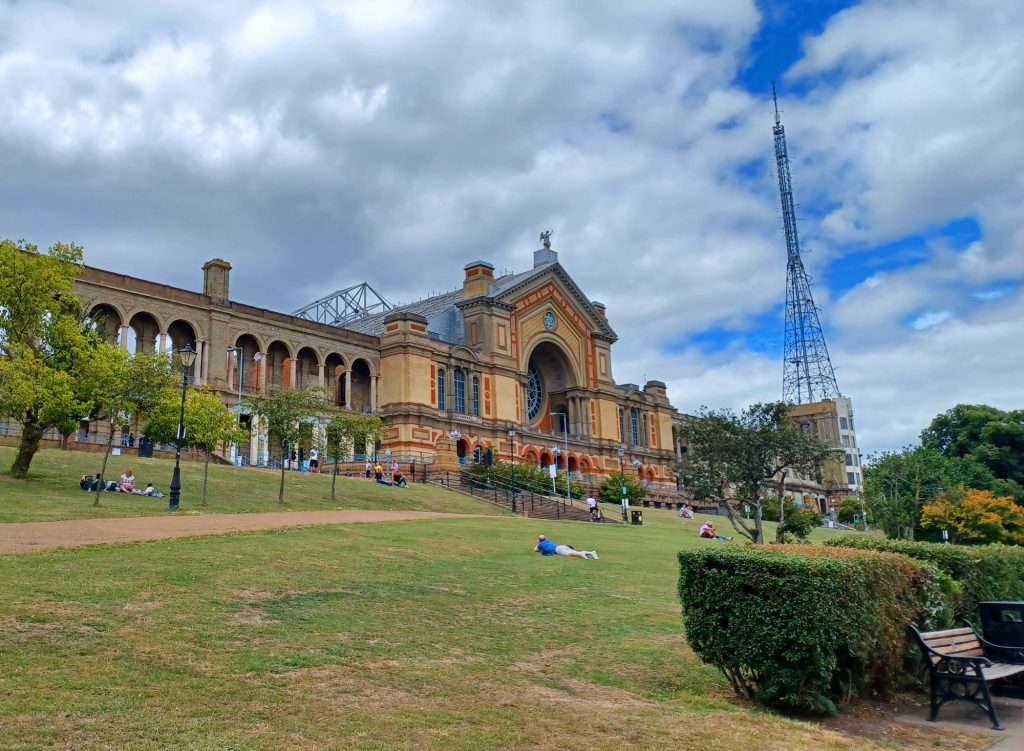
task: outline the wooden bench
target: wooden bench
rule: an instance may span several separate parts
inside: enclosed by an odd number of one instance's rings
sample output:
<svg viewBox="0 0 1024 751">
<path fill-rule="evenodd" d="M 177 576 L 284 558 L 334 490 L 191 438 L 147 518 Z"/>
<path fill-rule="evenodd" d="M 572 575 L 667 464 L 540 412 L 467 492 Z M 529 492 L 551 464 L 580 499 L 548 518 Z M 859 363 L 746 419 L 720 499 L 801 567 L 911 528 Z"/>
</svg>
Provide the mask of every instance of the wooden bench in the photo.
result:
<svg viewBox="0 0 1024 751">
<path fill-rule="evenodd" d="M 947 701 L 960 700 L 972 702 L 988 714 L 994 729 L 1003 730 L 991 700 L 988 684 L 996 682 L 1024 672 L 1024 648 L 1006 647 L 993 644 L 981 638 L 971 624 L 965 620 L 965 627 L 938 631 L 921 633 L 913 624 L 909 627 L 923 655 L 930 677 L 930 721 L 936 721 L 939 708 Z"/>
</svg>

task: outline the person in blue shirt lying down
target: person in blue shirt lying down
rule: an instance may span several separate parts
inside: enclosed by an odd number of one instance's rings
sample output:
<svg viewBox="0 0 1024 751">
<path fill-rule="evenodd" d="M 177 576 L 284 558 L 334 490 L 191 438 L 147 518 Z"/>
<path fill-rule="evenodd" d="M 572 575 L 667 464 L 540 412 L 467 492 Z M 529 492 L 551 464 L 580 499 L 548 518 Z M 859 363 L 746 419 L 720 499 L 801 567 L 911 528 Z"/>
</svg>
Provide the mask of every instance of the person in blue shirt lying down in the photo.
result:
<svg viewBox="0 0 1024 751">
<path fill-rule="evenodd" d="M 538 552 L 545 556 L 554 555 L 561 555 L 586 559 L 599 559 L 598 553 L 594 550 L 590 551 L 578 551 L 567 545 L 559 545 L 549 540 L 543 535 L 539 535 L 537 544 L 534 549 L 534 552 Z"/>
</svg>

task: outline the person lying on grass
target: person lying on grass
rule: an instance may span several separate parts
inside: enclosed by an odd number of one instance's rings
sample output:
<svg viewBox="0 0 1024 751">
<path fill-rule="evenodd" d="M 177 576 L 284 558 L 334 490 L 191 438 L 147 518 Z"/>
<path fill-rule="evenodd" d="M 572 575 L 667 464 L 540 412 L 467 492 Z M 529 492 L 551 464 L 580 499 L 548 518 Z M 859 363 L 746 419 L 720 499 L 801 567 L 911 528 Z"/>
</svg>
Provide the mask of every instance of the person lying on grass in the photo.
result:
<svg viewBox="0 0 1024 751">
<path fill-rule="evenodd" d="M 596 550 L 588 551 L 578 551 L 570 546 L 564 545 L 558 545 L 549 540 L 543 535 L 539 535 L 537 544 L 534 549 L 534 552 L 538 552 L 545 556 L 554 555 L 561 555 L 586 559 L 600 559 Z"/>
</svg>

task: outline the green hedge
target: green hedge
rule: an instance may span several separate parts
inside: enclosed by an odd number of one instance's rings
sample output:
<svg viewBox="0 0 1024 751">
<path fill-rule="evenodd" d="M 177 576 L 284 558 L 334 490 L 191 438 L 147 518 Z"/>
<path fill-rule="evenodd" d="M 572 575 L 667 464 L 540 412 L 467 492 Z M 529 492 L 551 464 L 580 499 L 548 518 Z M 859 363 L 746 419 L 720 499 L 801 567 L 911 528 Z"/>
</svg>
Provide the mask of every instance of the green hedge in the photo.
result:
<svg viewBox="0 0 1024 751">
<path fill-rule="evenodd" d="M 830 539 L 825 544 L 829 546 L 903 554 L 911 558 L 931 564 L 959 583 L 962 594 L 953 604 L 956 618 L 964 617 L 977 618 L 977 603 L 988 600 L 1024 600 L 1024 548 L 1006 545 L 964 546 L 948 544 L 847 536 Z"/>
<path fill-rule="evenodd" d="M 916 622 L 927 628 L 942 625 L 950 618 L 935 570 L 896 555 L 810 546 L 736 548 L 722 547 L 680 552 L 679 594 L 683 607 L 686 636 L 692 648 L 706 662 L 720 667 L 740 695 L 768 704 L 829 713 L 855 695 L 887 694 L 902 681 L 907 650 L 906 624 Z"/>
</svg>

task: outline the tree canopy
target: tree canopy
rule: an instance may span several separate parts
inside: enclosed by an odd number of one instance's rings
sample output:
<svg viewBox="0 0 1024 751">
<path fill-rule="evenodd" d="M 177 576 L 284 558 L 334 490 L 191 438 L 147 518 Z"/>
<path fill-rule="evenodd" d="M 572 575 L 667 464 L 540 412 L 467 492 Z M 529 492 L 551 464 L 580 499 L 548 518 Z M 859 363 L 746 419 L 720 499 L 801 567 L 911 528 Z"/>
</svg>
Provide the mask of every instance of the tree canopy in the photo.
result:
<svg viewBox="0 0 1024 751">
<path fill-rule="evenodd" d="M 0 410 L 0 415 L 15 419 L 22 425 L 22 433 L 11 471 L 16 478 L 26 475 L 45 431 L 52 428 L 66 430 L 91 414 L 97 408 L 104 409 L 110 391 L 118 383 L 118 371 L 126 356 L 120 349 L 104 341 L 100 332 L 88 320 L 73 290 L 82 262 L 82 250 L 78 245 L 57 243 L 42 254 L 33 244 L 0 239 Z"/>
<path fill-rule="evenodd" d="M 686 488 L 697 500 L 716 499 L 724 502 L 731 522 L 737 531 L 759 544 L 764 542 L 761 503 L 766 491 L 777 486 L 781 489 L 786 473 L 798 473 L 809 477 L 817 474 L 830 449 L 811 435 L 803 432 L 790 419 L 788 405 L 782 402 L 752 404 L 737 415 L 730 410 L 715 411 L 704 408 L 683 428 L 689 448 L 678 471 Z M 744 504 L 753 510 L 753 526 L 743 519 Z"/>
<path fill-rule="evenodd" d="M 332 411 L 325 399 L 325 391 L 321 388 L 309 389 L 282 389 L 252 396 L 248 403 L 251 410 L 264 424 L 268 435 L 276 437 L 283 447 L 292 447 L 298 444 L 303 431 L 302 426 Z M 284 503 L 285 469 L 282 460 L 279 493 L 279 502 Z"/>
<path fill-rule="evenodd" d="M 1024 502 L 1024 410 L 1005 411 L 985 405 L 959 404 L 934 418 L 930 424 L 921 434 L 922 445 L 936 450 L 946 456 L 967 458 L 984 466 L 991 472 L 996 483 L 993 489 L 1013 495 L 1019 502 Z"/>
<path fill-rule="evenodd" d="M 1008 497 L 995 497 L 991 491 L 972 489 L 960 486 L 941 492 L 934 502 L 924 505 L 921 514 L 921 527 L 948 531 L 952 542 L 1024 544 L 1024 510 Z"/>
</svg>

